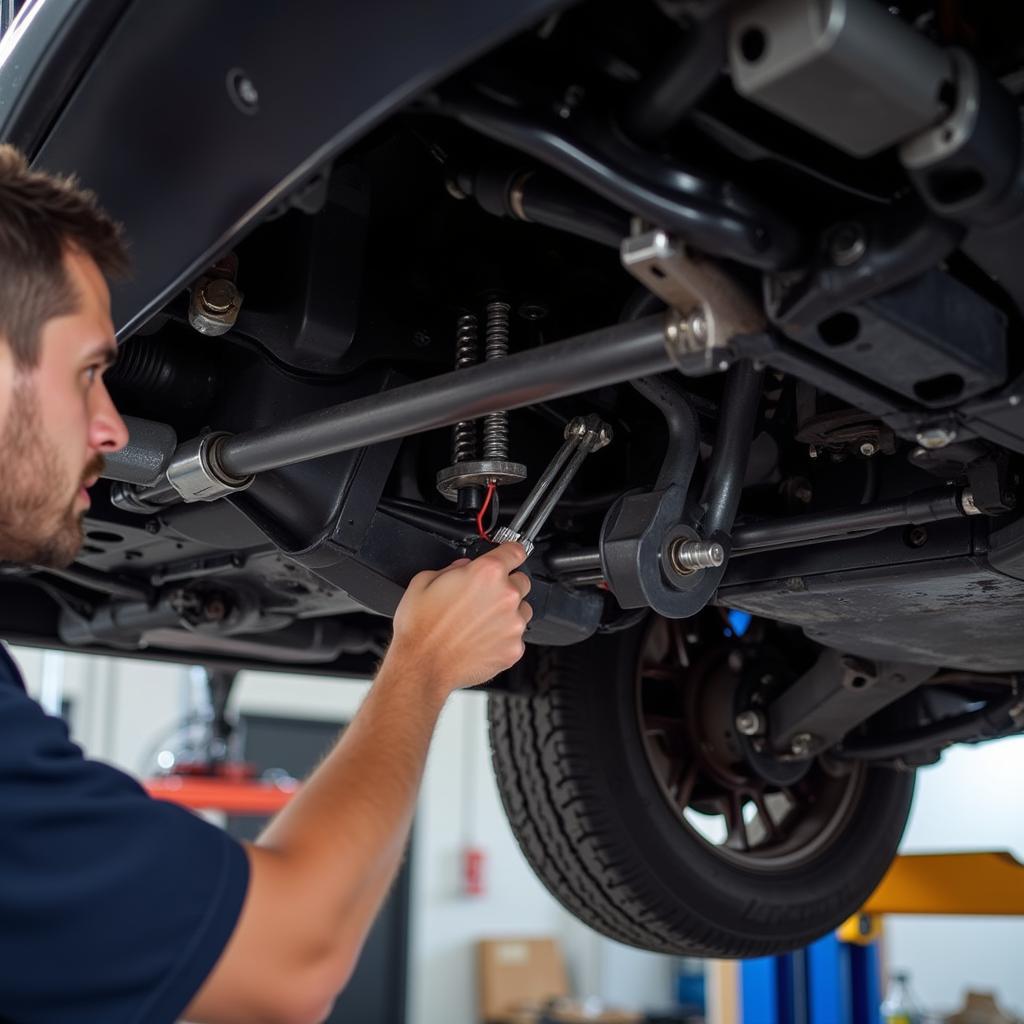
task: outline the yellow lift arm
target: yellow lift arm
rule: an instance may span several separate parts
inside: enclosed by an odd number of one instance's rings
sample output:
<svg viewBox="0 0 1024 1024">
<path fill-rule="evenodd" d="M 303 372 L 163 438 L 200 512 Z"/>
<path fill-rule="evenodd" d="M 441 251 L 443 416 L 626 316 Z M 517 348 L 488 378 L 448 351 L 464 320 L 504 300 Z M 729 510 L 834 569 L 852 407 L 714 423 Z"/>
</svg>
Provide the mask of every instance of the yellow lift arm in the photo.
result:
<svg viewBox="0 0 1024 1024">
<path fill-rule="evenodd" d="M 842 941 L 864 943 L 873 941 L 880 933 L 880 917 L 886 914 L 981 915 L 1024 916 L 1024 865 L 1008 852 L 979 852 L 973 853 L 923 854 L 897 856 L 878 887 L 859 912 L 841 926 L 837 934 Z"/>
</svg>

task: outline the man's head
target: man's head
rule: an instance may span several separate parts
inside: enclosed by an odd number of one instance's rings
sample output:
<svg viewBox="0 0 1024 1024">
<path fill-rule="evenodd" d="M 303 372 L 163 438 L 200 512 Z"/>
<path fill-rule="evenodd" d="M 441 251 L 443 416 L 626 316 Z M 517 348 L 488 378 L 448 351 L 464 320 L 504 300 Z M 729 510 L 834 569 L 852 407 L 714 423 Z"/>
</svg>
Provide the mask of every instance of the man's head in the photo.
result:
<svg viewBox="0 0 1024 1024">
<path fill-rule="evenodd" d="M 110 312 L 110 298 L 105 276 L 117 276 L 127 269 L 126 253 L 116 225 L 96 204 L 95 197 L 68 180 L 29 170 L 23 157 L 11 147 L 0 146 L 0 560 L 60 567 L 72 561 L 82 542 L 82 517 L 90 502 L 85 491 L 102 471 L 104 453 L 116 451 L 127 442 L 127 431 L 107 392 L 101 375 L 117 354 Z"/>
</svg>

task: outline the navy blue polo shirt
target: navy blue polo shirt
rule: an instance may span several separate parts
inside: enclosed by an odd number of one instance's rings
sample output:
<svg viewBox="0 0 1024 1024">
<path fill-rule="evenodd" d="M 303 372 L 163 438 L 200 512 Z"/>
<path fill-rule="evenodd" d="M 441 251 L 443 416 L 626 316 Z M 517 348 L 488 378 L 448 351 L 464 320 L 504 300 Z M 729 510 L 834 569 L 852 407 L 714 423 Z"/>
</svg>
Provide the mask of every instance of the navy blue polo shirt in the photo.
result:
<svg viewBox="0 0 1024 1024">
<path fill-rule="evenodd" d="M 47 716 L 27 694 L 15 664 L 0 643 L 0 1021 L 22 1024 L 168 1024 L 178 1019 L 219 958 L 238 920 L 248 883 L 248 859 L 242 846 L 228 835 L 185 809 L 150 798 L 133 779 L 112 767 L 86 759 L 60 719 Z"/>
</svg>

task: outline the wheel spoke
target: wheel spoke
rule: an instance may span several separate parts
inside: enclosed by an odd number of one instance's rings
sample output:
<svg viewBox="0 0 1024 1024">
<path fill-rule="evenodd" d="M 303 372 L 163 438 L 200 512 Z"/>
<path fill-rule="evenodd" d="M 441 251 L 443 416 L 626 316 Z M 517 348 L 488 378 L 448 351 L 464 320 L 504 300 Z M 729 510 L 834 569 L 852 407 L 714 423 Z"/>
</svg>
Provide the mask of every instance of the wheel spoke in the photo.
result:
<svg viewBox="0 0 1024 1024">
<path fill-rule="evenodd" d="M 727 826 L 727 834 L 726 845 L 742 851 L 748 851 L 750 846 L 746 823 L 743 817 L 743 804 L 738 793 L 732 791 L 724 799 L 726 809 L 725 814 Z"/>
<path fill-rule="evenodd" d="M 698 767 L 696 760 L 691 760 L 685 768 L 679 772 L 675 789 L 675 801 L 680 810 L 685 810 L 691 800 L 697 779 Z"/>
<path fill-rule="evenodd" d="M 772 816 L 763 791 L 759 791 L 754 796 L 753 801 L 758 813 L 758 819 L 761 823 L 766 838 L 773 841 L 779 837 L 779 828 Z"/>
<path fill-rule="evenodd" d="M 690 663 L 681 620 L 674 621 L 672 632 L 674 644 L 674 650 L 679 666 L 683 668 L 690 668 Z"/>
<path fill-rule="evenodd" d="M 649 713 L 644 716 L 644 726 L 645 730 L 648 734 L 655 733 L 669 733 L 678 731 L 684 727 L 684 723 L 682 719 L 677 717 L 666 715 Z"/>
<path fill-rule="evenodd" d="M 645 678 L 665 680 L 677 680 L 679 676 L 679 672 L 678 668 L 655 663 L 644 663 L 641 668 L 641 675 Z"/>
</svg>

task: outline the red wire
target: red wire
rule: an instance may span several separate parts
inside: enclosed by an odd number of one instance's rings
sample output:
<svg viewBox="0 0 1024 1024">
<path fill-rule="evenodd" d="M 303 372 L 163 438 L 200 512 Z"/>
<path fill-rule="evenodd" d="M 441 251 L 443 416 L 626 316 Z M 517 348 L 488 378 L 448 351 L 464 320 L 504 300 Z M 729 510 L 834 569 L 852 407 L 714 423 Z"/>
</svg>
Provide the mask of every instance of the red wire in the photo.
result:
<svg viewBox="0 0 1024 1024">
<path fill-rule="evenodd" d="M 477 528 L 480 537 L 486 540 L 490 540 L 489 534 L 485 529 L 483 523 L 483 519 L 491 503 L 496 487 L 495 483 L 489 483 L 483 503 L 476 517 Z"/>
</svg>

